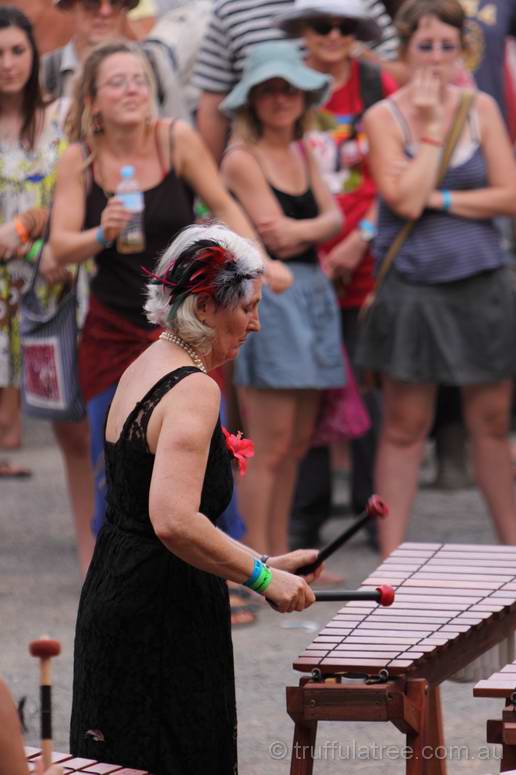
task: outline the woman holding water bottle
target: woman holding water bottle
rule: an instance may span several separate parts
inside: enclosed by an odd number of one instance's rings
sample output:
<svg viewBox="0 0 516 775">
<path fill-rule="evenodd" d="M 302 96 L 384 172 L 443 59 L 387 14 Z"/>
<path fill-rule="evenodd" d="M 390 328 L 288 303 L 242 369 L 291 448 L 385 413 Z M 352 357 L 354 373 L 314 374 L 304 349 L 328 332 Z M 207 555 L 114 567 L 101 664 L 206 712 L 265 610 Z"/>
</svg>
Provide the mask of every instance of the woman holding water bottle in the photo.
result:
<svg viewBox="0 0 516 775">
<path fill-rule="evenodd" d="M 88 408 L 96 483 L 94 529 L 97 533 L 103 523 L 105 483 L 103 455 L 103 427 L 107 409 L 123 371 L 160 333 L 143 315 L 144 288 L 155 262 L 179 231 L 194 221 L 193 201 L 195 193 L 206 203 L 213 215 L 243 236 L 253 236 L 252 229 L 241 211 L 224 189 L 211 156 L 194 130 L 180 121 L 155 119 L 152 76 L 146 60 L 137 47 L 125 42 L 110 42 L 95 48 L 84 62 L 82 74 L 78 79 L 68 121 L 68 133 L 71 145 L 63 155 L 58 170 L 51 230 L 51 242 L 56 262 L 63 264 L 81 262 L 94 257 L 96 272 L 91 282 L 90 306 L 82 334 L 79 353 L 81 384 Z M 283 278 L 288 286 L 288 276 L 276 276 L 273 280 L 279 290 Z"/>
</svg>

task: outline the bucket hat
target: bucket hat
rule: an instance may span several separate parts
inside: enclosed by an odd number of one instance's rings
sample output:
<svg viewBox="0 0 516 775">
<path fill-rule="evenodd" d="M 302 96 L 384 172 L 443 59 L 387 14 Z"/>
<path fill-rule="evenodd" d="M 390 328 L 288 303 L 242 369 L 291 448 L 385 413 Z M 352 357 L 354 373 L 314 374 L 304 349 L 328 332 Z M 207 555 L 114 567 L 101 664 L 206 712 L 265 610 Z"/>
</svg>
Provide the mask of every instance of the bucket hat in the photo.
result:
<svg viewBox="0 0 516 775">
<path fill-rule="evenodd" d="M 278 15 L 274 20 L 274 24 L 281 29 L 290 37 L 300 37 L 304 26 L 309 19 L 320 17 L 331 17 L 355 19 L 359 22 L 354 36 L 358 40 L 365 42 L 378 42 L 381 38 L 381 32 L 376 22 L 372 20 L 362 0 L 295 0 L 293 7 L 289 12 Z"/>
<path fill-rule="evenodd" d="M 54 6 L 61 10 L 67 10 L 73 7 L 78 0 L 53 0 Z M 138 6 L 140 0 L 127 0 L 124 4 L 128 11 L 132 10 Z"/>
<path fill-rule="evenodd" d="M 249 93 L 254 86 L 274 78 L 282 78 L 290 84 L 306 93 L 311 107 L 323 104 L 328 97 L 331 82 L 331 78 L 308 67 L 304 64 L 297 44 L 291 41 L 273 41 L 256 45 L 250 52 L 245 62 L 241 80 L 226 97 L 220 105 L 220 109 L 229 116 L 248 103 Z"/>
</svg>

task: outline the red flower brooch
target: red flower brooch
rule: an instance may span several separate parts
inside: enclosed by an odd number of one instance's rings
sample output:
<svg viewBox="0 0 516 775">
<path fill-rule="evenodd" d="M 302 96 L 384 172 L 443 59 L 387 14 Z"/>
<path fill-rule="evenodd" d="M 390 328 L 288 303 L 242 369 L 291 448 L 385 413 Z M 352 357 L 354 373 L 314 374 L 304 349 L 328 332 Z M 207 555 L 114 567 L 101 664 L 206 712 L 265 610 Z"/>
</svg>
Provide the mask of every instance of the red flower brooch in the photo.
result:
<svg viewBox="0 0 516 775">
<path fill-rule="evenodd" d="M 248 459 L 254 456 L 254 443 L 249 439 L 244 438 L 242 433 L 240 430 L 236 435 L 230 433 L 226 428 L 222 426 L 222 430 L 225 437 L 227 449 L 234 459 L 238 462 L 239 472 L 242 477 L 245 474 L 247 469 Z"/>
</svg>

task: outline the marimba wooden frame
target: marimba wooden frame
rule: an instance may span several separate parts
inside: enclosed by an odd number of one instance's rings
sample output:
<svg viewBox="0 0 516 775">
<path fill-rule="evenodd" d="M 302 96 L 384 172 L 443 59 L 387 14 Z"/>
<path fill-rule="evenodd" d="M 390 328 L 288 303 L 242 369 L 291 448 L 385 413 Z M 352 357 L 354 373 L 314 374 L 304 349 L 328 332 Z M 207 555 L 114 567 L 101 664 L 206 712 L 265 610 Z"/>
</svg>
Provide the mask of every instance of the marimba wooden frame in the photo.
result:
<svg viewBox="0 0 516 775">
<path fill-rule="evenodd" d="M 444 744 L 439 688 L 430 686 L 424 678 L 398 679 L 384 683 L 368 684 L 364 680 L 344 684 L 335 679 L 327 679 L 317 683 L 306 677 L 301 679 L 300 687 L 287 687 L 287 710 L 295 724 L 290 775 L 312 775 L 318 721 L 329 721 L 392 722 L 406 737 L 406 745 L 411 754 L 406 760 L 406 775 L 445 775 L 445 762 L 437 759 L 428 760 L 422 753 L 425 746 L 437 747 Z"/>
<path fill-rule="evenodd" d="M 421 756 L 422 747 L 443 751 L 445 746 L 439 685 L 513 633 L 516 628 L 516 603 L 512 603 L 490 617 L 488 623 L 484 620 L 470 627 L 468 631 L 439 648 L 438 659 L 435 653 L 417 661 L 408 669 L 399 667 L 391 672 L 387 682 L 371 684 L 359 679 L 344 683 L 339 682 L 339 668 L 319 662 L 317 669 L 321 674 L 321 681 L 303 677 L 298 687 L 287 687 L 287 711 L 295 724 L 290 775 L 312 775 L 318 721 L 359 721 L 392 722 L 406 737 L 406 745 L 414 754 L 406 760 L 406 775 L 446 775 L 446 761 L 440 757 Z M 516 711 L 514 707 L 506 712 L 505 723 L 515 724 L 510 728 L 515 744 L 514 752 L 507 756 L 506 767 L 516 767 Z M 494 721 L 492 739 L 487 742 L 500 742 L 499 726 Z M 309 673 L 311 668 L 298 659 L 295 668 Z M 355 671 L 342 670 L 342 675 Z"/>
</svg>

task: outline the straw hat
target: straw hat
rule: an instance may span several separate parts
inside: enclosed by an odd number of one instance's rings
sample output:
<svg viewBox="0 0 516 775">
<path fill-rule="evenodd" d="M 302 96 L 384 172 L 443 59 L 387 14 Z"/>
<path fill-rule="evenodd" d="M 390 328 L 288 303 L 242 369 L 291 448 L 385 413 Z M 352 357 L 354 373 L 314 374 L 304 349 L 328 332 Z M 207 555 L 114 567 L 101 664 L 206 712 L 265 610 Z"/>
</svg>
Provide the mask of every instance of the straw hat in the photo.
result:
<svg viewBox="0 0 516 775">
<path fill-rule="evenodd" d="M 226 97 L 220 105 L 220 109 L 229 116 L 248 103 L 249 93 L 254 86 L 274 78 L 282 78 L 290 84 L 306 93 L 310 106 L 315 106 L 323 104 L 329 96 L 331 78 L 304 65 L 298 46 L 293 42 L 284 40 L 268 42 L 256 45 L 251 51 L 245 61 L 241 80 Z"/>
<path fill-rule="evenodd" d="M 273 22 L 290 37 L 301 37 L 303 28 L 308 20 L 320 17 L 333 17 L 354 19 L 358 20 L 358 26 L 354 37 L 358 40 L 365 42 L 378 42 L 381 38 L 381 32 L 379 27 L 370 17 L 362 0 L 295 0 L 292 10 L 276 17 Z"/>
</svg>

